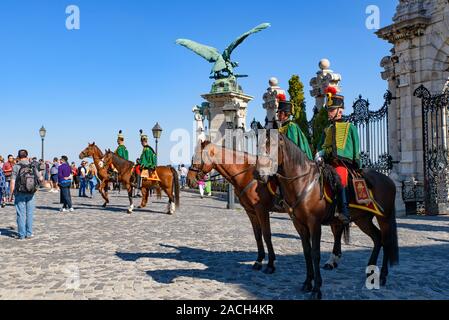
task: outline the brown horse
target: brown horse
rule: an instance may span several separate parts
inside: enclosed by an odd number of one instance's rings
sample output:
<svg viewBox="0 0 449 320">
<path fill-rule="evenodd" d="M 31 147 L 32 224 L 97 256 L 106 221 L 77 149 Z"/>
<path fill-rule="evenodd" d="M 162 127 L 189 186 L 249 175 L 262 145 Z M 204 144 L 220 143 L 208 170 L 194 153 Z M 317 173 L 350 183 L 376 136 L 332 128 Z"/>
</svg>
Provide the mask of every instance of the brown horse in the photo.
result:
<svg viewBox="0 0 449 320">
<path fill-rule="evenodd" d="M 268 264 L 264 272 L 270 274 L 275 273 L 275 262 L 276 258 L 272 243 L 272 237 L 270 223 L 270 211 L 273 207 L 273 197 L 268 190 L 267 185 L 262 183 L 255 178 L 254 172 L 256 168 L 254 164 L 250 164 L 250 156 L 247 154 L 239 154 L 235 151 L 224 149 L 207 141 L 202 143 L 201 148 L 197 149 L 193 162 L 188 174 L 187 180 L 189 187 L 193 187 L 197 180 L 201 179 L 207 174 L 214 170 L 221 174 L 226 180 L 234 186 L 236 195 L 239 199 L 240 203 L 244 208 L 251 222 L 258 248 L 258 257 L 252 269 L 259 271 L 262 269 L 262 264 L 265 258 L 264 239 L 268 250 Z M 241 158 L 243 164 L 234 164 L 237 156 Z M 233 159 L 232 164 L 225 164 L 225 159 Z M 253 163 L 255 163 L 255 157 Z"/>
<path fill-rule="evenodd" d="M 102 207 L 106 207 L 109 202 L 108 193 L 107 188 L 109 184 L 109 180 L 108 167 L 104 165 L 103 160 L 104 154 L 94 142 L 91 144 L 89 143 L 87 147 L 80 153 L 79 157 L 81 160 L 87 158 L 92 158 L 96 167 L 100 181 L 99 191 L 105 201 Z"/>
<path fill-rule="evenodd" d="M 147 180 L 142 180 L 142 201 L 139 209 L 144 208 L 147 206 L 150 190 L 155 189 L 158 193 L 161 188 L 167 195 L 169 200 L 167 211 L 168 214 L 174 214 L 177 208 L 180 204 L 179 198 L 180 192 L 178 174 L 174 168 L 169 166 L 161 166 L 156 168 L 156 171 L 160 180 L 159 182 Z M 119 178 L 125 186 L 131 186 L 131 196 L 132 194 L 132 187 L 136 179 L 134 172 L 134 163 L 126 160 L 120 157 L 108 149 L 103 159 L 106 166 L 112 163 L 119 173 Z M 133 206 L 131 197 L 130 198 L 131 204 L 130 208 L 132 213 Z"/>
<path fill-rule="evenodd" d="M 244 160 L 244 165 L 224 164 L 223 155 L 227 153 L 233 153 L 230 159 L 236 159 L 236 152 L 222 148 L 207 141 L 202 143 L 201 148 L 197 150 L 191 167 L 188 174 L 187 180 L 189 187 L 193 188 L 197 180 L 201 179 L 213 170 L 217 170 L 223 177 L 235 187 L 237 197 L 247 213 L 253 228 L 258 248 L 258 257 L 253 267 L 253 269 L 258 271 L 262 269 L 262 263 L 265 257 L 263 239 L 265 239 L 269 255 L 269 262 L 264 272 L 269 274 L 275 272 L 275 253 L 271 243 L 271 231 L 269 219 L 270 212 L 287 213 L 287 211 L 281 209 L 275 208 L 273 195 L 269 191 L 266 183 L 261 181 L 256 172 L 256 165 L 249 163 L 250 156 L 246 154 L 240 154 L 239 158 Z M 345 230 L 339 221 L 335 221 L 331 226 L 332 232 L 334 236 L 334 245 L 332 253 L 324 268 L 329 271 L 337 268 L 342 255 L 341 246 L 341 240 Z M 209 163 L 204 162 L 204 158 L 208 160 Z M 254 164 L 257 159 L 252 159 Z M 240 170 L 240 174 L 234 174 Z"/>
<path fill-rule="evenodd" d="M 320 270 L 320 255 L 321 225 L 328 219 L 337 220 L 333 216 L 329 217 L 329 205 L 321 195 L 321 189 L 319 181 L 320 172 L 315 162 L 309 160 L 305 154 L 292 142 L 284 135 L 280 135 L 277 142 L 278 160 L 276 177 L 281 187 L 286 205 L 289 210 L 294 225 L 301 237 L 307 269 L 307 277 L 302 289 L 306 292 L 312 292 L 311 299 L 321 299 L 322 295 L 321 291 L 322 281 Z M 356 223 L 358 227 L 374 241 L 374 247 L 368 265 L 376 266 L 380 250 L 383 246 L 384 252 L 380 281 L 381 285 L 386 285 L 388 270 L 388 264 L 393 265 L 399 262 L 399 255 L 395 209 L 395 203 L 396 187 L 392 180 L 384 175 L 372 170 L 365 170 L 364 175 L 374 194 L 374 199 L 383 210 L 382 216 L 376 215 L 380 230 L 373 224 L 374 214 L 356 209 L 350 210 L 352 220 Z M 274 140 L 267 139 L 267 151 L 273 144 Z M 267 165 L 258 161 L 258 169 Z"/>
</svg>

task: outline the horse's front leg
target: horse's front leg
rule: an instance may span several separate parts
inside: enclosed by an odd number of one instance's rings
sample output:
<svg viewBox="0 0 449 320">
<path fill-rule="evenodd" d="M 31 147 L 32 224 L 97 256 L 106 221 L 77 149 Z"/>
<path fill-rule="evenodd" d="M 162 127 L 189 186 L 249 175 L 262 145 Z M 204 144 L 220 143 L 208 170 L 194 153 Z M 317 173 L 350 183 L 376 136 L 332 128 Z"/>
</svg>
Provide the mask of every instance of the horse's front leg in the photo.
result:
<svg viewBox="0 0 449 320">
<path fill-rule="evenodd" d="M 246 210 L 248 216 L 250 220 L 253 230 L 258 250 L 258 255 L 257 259 L 252 268 L 252 269 L 256 271 L 260 271 L 262 269 L 263 265 L 263 261 L 265 258 L 265 251 L 263 243 L 262 234 L 262 230 L 258 219 L 255 213 L 256 212 Z"/>
<path fill-rule="evenodd" d="M 267 247 L 269 260 L 266 268 L 263 273 L 269 274 L 273 274 L 275 271 L 275 265 L 276 257 L 272 242 L 272 237 L 270 221 L 270 215 L 266 208 L 258 208 L 256 211 L 258 219 L 260 223 L 264 240 Z"/>
<path fill-rule="evenodd" d="M 324 266 L 323 269 L 328 270 L 332 270 L 337 268 L 340 262 L 342 256 L 341 245 L 341 241 L 344 228 L 343 224 L 339 223 L 332 223 L 331 225 L 331 229 L 334 236 L 334 245 L 333 250 L 328 260 Z"/>
<path fill-rule="evenodd" d="M 132 214 L 134 210 L 133 197 L 132 198 L 133 188 L 128 182 L 125 186 L 126 190 L 127 189 L 129 201 L 129 206 L 128 211 L 127 209 L 128 214 Z"/>
<path fill-rule="evenodd" d="M 314 278 L 313 265 L 312 260 L 312 256 L 311 252 L 312 250 L 310 240 L 310 233 L 308 229 L 305 225 L 301 224 L 295 216 L 293 219 L 293 223 L 300 237 L 302 244 L 306 266 L 307 273 L 307 277 L 305 281 L 302 286 L 301 291 L 305 293 L 308 293 L 312 291 L 312 282 Z"/>
<path fill-rule="evenodd" d="M 314 286 L 312 290 L 312 294 L 310 298 L 313 300 L 322 300 L 321 286 L 322 288 L 322 280 L 320 266 L 320 261 L 321 255 L 320 251 L 321 239 L 321 224 L 316 222 L 312 222 L 314 223 L 309 227 L 312 231 L 311 230 L 312 250 L 312 257 L 314 272 Z"/>
</svg>

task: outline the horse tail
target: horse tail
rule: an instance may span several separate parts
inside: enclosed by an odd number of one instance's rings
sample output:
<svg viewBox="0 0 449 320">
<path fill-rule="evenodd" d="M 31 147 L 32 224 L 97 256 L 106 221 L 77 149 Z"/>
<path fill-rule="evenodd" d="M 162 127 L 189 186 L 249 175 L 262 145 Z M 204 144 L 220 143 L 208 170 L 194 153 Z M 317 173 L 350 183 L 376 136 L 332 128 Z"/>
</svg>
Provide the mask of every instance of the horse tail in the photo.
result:
<svg viewBox="0 0 449 320">
<path fill-rule="evenodd" d="M 388 237 L 389 239 L 388 244 L 386 249 L 388 256 L 390 266 L 393 266 L 399 264 L 399 255 L 398 234 L 397 229 L 396 210 L 394 206 L 392 213 L 390 217 L 389 226 L 389 232 Z"/>
<path fill-rule="evenodd" d="M 351 240 L 350 237 L 350 224 L 346 224 L 345 226 L 344 224 L 343 233 L 343 238 L 346 245 L 349 245 Z"/>
<path fill-rule="evenodd" d="M 180 203 L 180 193 L 179 178 L 177 170 L 172 167 L 170 167 L 171 171 L 173 175 L 173 179 L 175 198 L 175 204 L 179 209 Z"/>
</svg>

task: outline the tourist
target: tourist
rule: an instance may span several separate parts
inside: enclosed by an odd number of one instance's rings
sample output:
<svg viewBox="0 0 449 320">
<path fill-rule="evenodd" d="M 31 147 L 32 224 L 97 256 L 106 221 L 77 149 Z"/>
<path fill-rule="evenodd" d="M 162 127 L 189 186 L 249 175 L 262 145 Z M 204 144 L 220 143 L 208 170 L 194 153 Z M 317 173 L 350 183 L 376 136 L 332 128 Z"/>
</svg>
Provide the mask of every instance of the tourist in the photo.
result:
<svg viewBox="0 0 449 320">
<path fill-rule="evenodd" d="M 40 176 L 43 178 L 42 181 L 41 187 L 44 187 L 44 183 L 45 177 L 46 166 L 44 160 L 42 159 L 39 160 L 39 164 L 38 168 Z"/>
<path fill-rule="evenodd" d="M 61 164 L 58 168 L 58 181 L 60 189 L 60 198 L 63 205 L 62 209 L 59 211 L 63 213 L 68 211 L 73 213 L 74 211 L 72 204 L 71 196 L 70 192 L 72 183 L 72 173 L 71 175 L 72 170 L 68 164 L 68 160 L 67 156 L 61 156 Z"/>
<path fill-rule="evenodd" d="M 51 188 L 50 192 L 57 193 L 58 191 L 58 171 L 59 163 L 58 158 L 55 158 L 54 157 L 52 166 L 50 170 Z"/>
<path fill-rule="evenodd" d="M 33 218 L 35 206 L 35 200 L 34 196 L 42 179 L 39 174 L 37 164 L 37 162 L 31 162 L 28 158 L 28 152 L 25 150 L 20 150 L 18 154 L 18 164 L 14 165 L 11 177 L 10 192 L 11 192 L 10 201 L 12 201 L 12 196 L 15 195 L 15 206 L 17 215 L 18 235 L 18 239 L 21 240 L 33 237 Z"/>
<path fill-rule="evenodd" d="M 212 195 L 212 183 L 210 177 L 210 175 L 208 174 L 206 174 L 204 180 L 205 178 L 205 193 L 207 193 L 208 197 L 211 197 Z"/>
<path fill-rule="evenodd" d="M 186 168 L 184 164 L 182 164 L 181 167 L 180 171 L 181 183 L 181 188 L 185 190 L 187 178 L 188 173 L 188 169 Z"/>
<path fill-rule="evenodd" d="M 13 156 L 12 155 L 8 155 L 8 161 L 4 163 L 3 167 L 3 171 L 5 176 L 6 182 L 6 199 L 11 201 L 12 203 L 14 195 L 11 192 L 11 180 L 14 164 L 15 166 L 15 160 Z"/>
<path fill-rule="evenodd" d="M 202 177 L 202 178 L 198 180 L 198 184 L 201 198 L 202 199 L 204 198 L 205 184 L 205 177 Z"/>
<path fill-rule="evenodd" d="M 87 170 L 85 166 L 86 164 L 85 160 L 84 162 L 83 160 L 79 168 L 78 169 L 78 173 L 80 186 L 79 191 L 79 197 L 87 197 L 86 194 L 86 189 L 87 185 L 86 180 Z"/>
<path fill-rule="evenodd" d="M 96 186 L 97 186 L 99 180 L 98 177 L 98 173 L 96 167 L 94 163 L 91 163 L 89 166 L 88 170 L 87 177 L 86 176 L 89 185 L 90 195 L 91 198 L 93 198 L 95 191 Z"/>
<path fill-rule="evenodd" d="M 45 161 L 45 170 L 44 179 L 48 184 L 49 182 L 51 187 L 50 175 L 50 171 L 51 165 L 50 161 Z"/>
<path fill-rule="evenodd" d="M 76 162 L 72 162 L 71 164 L 71 168 L 73 179 L 72 188 L 77 189 L 79 188 L 79 182 L 78 169 L 75 163 Z"/>
<path fill-rule="evenodd" d="M 2 166 L 0 166 L 0 204 L 1 208 L 4 208 L 6 205 L 6 180 L 5 176 L 3 172 Z M 4 160 L 3 159 L 0 155 L 0 160 Z"/>
</svg>

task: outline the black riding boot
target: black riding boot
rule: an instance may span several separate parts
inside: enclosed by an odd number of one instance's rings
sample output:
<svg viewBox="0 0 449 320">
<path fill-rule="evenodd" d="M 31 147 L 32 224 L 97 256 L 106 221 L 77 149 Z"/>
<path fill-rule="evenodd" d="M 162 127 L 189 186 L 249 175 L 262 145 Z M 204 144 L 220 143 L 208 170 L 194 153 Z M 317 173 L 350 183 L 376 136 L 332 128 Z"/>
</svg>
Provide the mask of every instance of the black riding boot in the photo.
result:
<svg viewBox="0 0 449 320">
<path fill-rule="evenodd" d="M 140 190 L 142 189 L 142 179 L 140 175 L 138 175 L 137 178 L 137 189 Z"/>
<path fill-rule="evenodd" d="M 339 212 L 338 217 L 342 223 L 347 224 L 351 223 L 350 222 L 350 216 L 349 209 L 348 196 L 347 194 L 348 188 L 342 188 L 342 189 L 339 195 Z"/>
</svg>

